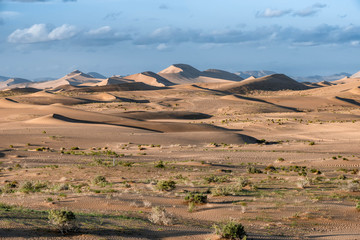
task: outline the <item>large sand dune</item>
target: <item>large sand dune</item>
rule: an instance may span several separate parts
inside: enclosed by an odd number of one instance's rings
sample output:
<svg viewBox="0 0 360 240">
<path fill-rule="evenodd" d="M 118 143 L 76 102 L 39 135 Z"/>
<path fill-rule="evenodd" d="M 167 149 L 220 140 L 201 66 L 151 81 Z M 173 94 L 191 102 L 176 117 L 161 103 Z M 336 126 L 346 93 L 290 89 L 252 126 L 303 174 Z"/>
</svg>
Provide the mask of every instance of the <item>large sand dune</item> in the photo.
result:
<svg viewBox="0 0 360 240">
<path fill-rule="evenodd" d="M 309 89 L 305 85 L 294 80 L 282 74 L 276 74 L 258 78 L 254 79 L 250 79 L 244 80 L 238 83 L 233 83 L 225 84 L 217 88 L 218 90 L 225 91 L 233 93 L 245 93 L 251 91 L 267 91 L 290 90 L 302 90 Z"/>
<path fill-rule="evenodd" d="M 142 82 L 148 85 L 159 87 L 162 87 L 171 86 L 175 84 L 171 82 L 159 75 L 153 72 L 149 71 L 145 72 L 144 72 L 128 76 L 127 76 L 123 78 L 133 80 L 137 82 Z"/>
<path fill-rule="evenodd" d="M 158 75 L 159 75 L 172 82 L 178 84 L 198 83 L 203 82 L 207 83 L 214 82 L 226 82 L 239 81 L 243 79 L 228 72 L 223 71 L 219 70 L 209 70 L 202 72 L 189 65 L 183 64 L 175 64 L 159 72 Z"/>
</svg>

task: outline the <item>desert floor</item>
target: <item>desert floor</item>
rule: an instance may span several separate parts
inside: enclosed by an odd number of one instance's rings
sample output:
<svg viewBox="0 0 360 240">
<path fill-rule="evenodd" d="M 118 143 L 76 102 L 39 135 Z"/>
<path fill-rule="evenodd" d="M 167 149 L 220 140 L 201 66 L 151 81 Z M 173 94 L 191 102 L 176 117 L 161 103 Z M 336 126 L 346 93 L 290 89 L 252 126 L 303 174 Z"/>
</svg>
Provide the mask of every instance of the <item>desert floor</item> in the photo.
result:
<svg viewBox="0 0 360 240">
<path fill-rule="evenodd" d="M 231 218 L 243 224 L 249 239 L 360 239 L 360 212 L 355 208 L 360 199 L 360 117 L 358 81 L 338 85 L 302 91 L 259 92 L 245 95 L 230 94 L 205 86 L 184 85 L 149 91 L 109 91 L 105 92 L 47 91 L 26 94 L 15 92 L 3 93 L 0 103 L 0 188 L 0 239 L 211 239 L 220 239 L 214 232 L 213 225 Z M 80 227 L 77 232 L 63 235 L 48 224 L 47 210 L 64 208 L 73 211 Z M 155 223 L 149 220 L 153 207 L 164 207 L 169 216 L 170 225 Z M 192 205 L 184 200 L 188 192 L 197 192 L 207 196 L 207 203 Z M 176 187 L 169 191 L 161 190 L 161 180 L 175 181 Z M 99 183 L 93 182 L 98 175 L 107 179 Z"/>
</svg>

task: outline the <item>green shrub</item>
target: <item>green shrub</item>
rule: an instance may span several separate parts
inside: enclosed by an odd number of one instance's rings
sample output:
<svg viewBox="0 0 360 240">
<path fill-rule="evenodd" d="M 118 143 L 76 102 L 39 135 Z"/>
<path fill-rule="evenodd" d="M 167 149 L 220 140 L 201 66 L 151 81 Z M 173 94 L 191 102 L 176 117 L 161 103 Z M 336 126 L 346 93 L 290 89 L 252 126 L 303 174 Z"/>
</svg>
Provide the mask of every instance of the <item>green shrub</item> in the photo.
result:
<svg viewBox="0 0 360 240">
<path fill-rule="evenodd" d="M 100 176 L 96 176 L 93 181 L 93 183 L 97 185 L 101 185 L 103 186 L 107 184 L 108 182 L 104 176 L 98 175 Z"/>
<path fill-rule="evenodd" d="M 205 176 L 204 179 L 207 183 L 219 183 L 228 182 L 229 180 L 228 181 L 228 177 L 227 175 L 221 176 L 209 175 L 211 176 Z"/>
<path fill-rule="evenodd" d="M 53 226 L 59 230 L 62 234 L 65 234 L 69 232 L 77 230 L 76 217 L 74 213 L 70 211 L 64 210 L 59 210 L 53 209 L 48 211 L 48 214 L 49 224 Z"/>
<path fill-rule="evenodd" d="M 254 166 L 248 166 L 247 168 L 247 172 L 251 174 L 261 174 L 262 172 L 262 171 Z"/>
<path fill-rule="evenodd" d="M 360 201 L 358 201 L 356 205 L 356 210 L 360 211 Z"/>
<path fill-rule="evenodd" d="M 241 194 L 243 189 L 241 185 L 239 184 L 235 184 L 233 185 L 229 185 L 225 186 L 221 185 L 215 187 L 211 192 L 213 196 L 226 196 L 235 195 L 233 196 L 239 195 Z"/>
<path fill-rule="evenodd" d="M 202 193 L 192 192 L 188 192 L 186 196 L 185 197 L 185 201 L 189 202 L 189 203 L 191 202 L 199 204 L 204 203 L 208 202 L 207 201 L 207 195 L 205 195 Z"/>
<path fill-rule="evenodd" d="M 175 189 L 176 185 L 176 182 L 175 182 L 171 180 L 162 180 L 157 183 L 156 188 L 162 191 L 170 191 L 174 189 Z"/>
<path fill-rule="evenodd" d="M 155 162 L 154 167 L 157 168 L 165 168 L 165 166 L 163 162 L 164 161 L 159 160 L 161 161 Z"/>
<path fill-rule="evenodd" d="M 228 239 L 241 239 L 245 240 L 247 235 L 244 229 L 243 225 L 233 220 L 231 220 L 225 223 L 222 223 L 218 225 L 214 225 L 215 233 L 223 238 Z"/>
</svg>

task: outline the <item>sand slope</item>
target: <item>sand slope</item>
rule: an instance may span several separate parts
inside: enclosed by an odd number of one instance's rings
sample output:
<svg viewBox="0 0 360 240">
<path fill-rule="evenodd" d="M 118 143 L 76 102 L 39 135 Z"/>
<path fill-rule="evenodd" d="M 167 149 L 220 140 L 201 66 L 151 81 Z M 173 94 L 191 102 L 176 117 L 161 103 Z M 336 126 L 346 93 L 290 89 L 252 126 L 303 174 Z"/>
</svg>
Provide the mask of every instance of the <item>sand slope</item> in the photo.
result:
<svg viewBox="0 0 360 240">
<path fill-rule="evenodd" d="M 29 80 L 20 78 L 13 78 L 6 80 L 7 81 L 0 82 L 0 90 L 12 88 L 21 87 L 25 87 L 29 85 L 29 83 L 33 83 Z"/>
<path fill-rule="evenodd" d="M 124 77 L 126 79 L 144 83 L 148 85 L 159 87 L 171 86 L 175 84 L 173 83 L 159 75 L 153 72 L 149 71 L 145 72 L 144 72 Z"/>
<path fill-rule="evenodd" d="M 275 74 L 273 75 L 267 76 L 255 79 L 248 79 L 237 83 L 225 84 L 217 88 L 217 90 L 225 91 L 233 93 L 245 93 L 249 91 L 259 90 L 264 91 L 292 90 L 302 90 L 309 89 L 305 85 L 294 80 L 285 75 L 281 74 Z"/>
<path fill-rule="evenodd" d="M 234 80 L 229 81 L 229 78 L 241 80 L 239 77 L 237 78 L 231 74 L 224 71 L 216 70 L 209 70 L 202 72 L 195 68 L 189 65 L 185 64 L 175 64 L 159 72 L 158 75 L 159 75 L 172 82 L 178 84 L 200 83 L 202 82 L 206 83 L 215 82 L 233 82 Z"/>
</svg>

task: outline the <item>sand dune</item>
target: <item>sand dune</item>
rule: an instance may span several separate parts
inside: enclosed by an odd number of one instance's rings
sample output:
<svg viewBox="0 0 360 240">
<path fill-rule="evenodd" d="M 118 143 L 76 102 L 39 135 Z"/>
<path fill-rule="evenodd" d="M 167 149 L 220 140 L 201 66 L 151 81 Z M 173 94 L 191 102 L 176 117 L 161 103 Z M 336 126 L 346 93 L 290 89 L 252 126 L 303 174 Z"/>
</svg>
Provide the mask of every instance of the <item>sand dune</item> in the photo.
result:
<svg viewBox="0 0 360 240">
<path fill-rule="evenodd" d="M 39 92 L 38 92 L 24 96 L 15 96 L 10 98 L 14 100 L 21 103 L 33 104 L 42 105 L 48 105 L 56 103 L 60 103 L 66 105 L 70 105 L 81 104 L 89 102 L 89 101 L 81 99 L 71 97 L 63 96 L 58 94 L 54 94 L 49 92 L 43 91 Z"/>
<path fill-rule="evenodd" d="M 360 78 L 360 71 L 356 73 L 351 76 L 350 78 Z"/>
<path fill-rule="evenodd" d="M 130 83 L 115 84 L 102 86 L 84 87 L 74 89 L 69 91 L 70 92 L 104 92 L 123 91 L 139 91 L 158 90 L 162 88 L 151 86 L 141 82 L 128 82 Z"/>
<path fill-rule="evenodd" d="M 131 83 L 135 81 L 131 80 L 130 80 L 118 77 L 111 77 L 107 79 L 106 79 L 96 85 L 100 86 L 113 85 L 114 85 L 126 83 Z"/>
<path fill-rule="evenodd" d="M 171 82 L 159 75 L 153 72 L 149 71 L 145 72 L 144 72 L 128 76 L 124 77 L 126 79 L 133 80 L 137 82 L 142 82 L 149 85 L 158 87 L 162 87 L 171 86 L 175 84 Z"/>
<path fill-rule="evenodd" d="M 2 90 L 12 88 L 21 87 L 25 87 L 29 85 L 29 83 L 33 83 L 29 80 L 20 78 L 12 78 L 5 81 L 1 82 L 0 83 L 0 90 Z"/>
<path fill-rule="evenodd" d="M 138 119 L 147 119 L 145 120 L 154 119 L 206 119 L 211 117 L 211 115 L 209 115 L 201 113 L 185 111 L 163 111 L 159 112 L 140 111 L 142 112 L 136 111 L 138 112 L 132 112 L 120 113 L 116 115 L 119 116 Z"/>
<path fill-rule="evenodd" d="M 209 69 L 204 71 L 203 70 L 202 75 L 212 78 L 215 78 L 220 79 L 234 81 L 241 81 L 244 79 L 239 76 L 235 74 L 226 71 L 215 69 Z"/>
<path fill-rule="evenodd" d="M 172 82 L 177 84 L 181 84 L 198 83 L 203 82 L 207 83 L 214 82 L 234 82 L 227 79 L 230 78 L 241 80 L 240 76 L 237 78 L 230 73 L 224 71 L 216 70 L 209 70 L 202 72 L 189 65 L 183 64 L 174 64 L 158 73 L 159 75 Z"/>
<path fill-rule="evenodd" d="M 246 80 L 236 83 L 225 84 L 217 88 L 217 90 L 225 91 L 233 93 L 244 93 L 255 90 L 266 91 L 290 90 L 304 90 L 309 88 L 304 85 L 282 74 L 275 74 L 273 75 L 267 76 L 255 79 L 250 79 Z"/>
</svg>

